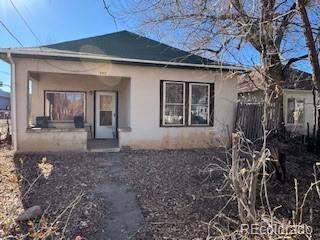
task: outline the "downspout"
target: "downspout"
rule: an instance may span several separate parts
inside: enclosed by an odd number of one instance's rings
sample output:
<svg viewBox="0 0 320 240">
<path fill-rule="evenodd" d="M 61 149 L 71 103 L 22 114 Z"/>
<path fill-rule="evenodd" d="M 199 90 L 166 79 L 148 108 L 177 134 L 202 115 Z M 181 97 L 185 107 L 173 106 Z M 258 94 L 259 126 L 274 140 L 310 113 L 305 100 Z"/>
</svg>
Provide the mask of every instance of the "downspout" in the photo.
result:
<svg viewBox="0 0 320 240">
<path fill-rule="evenodd" d="M 11 53 L 9 50 L 7 53 L 7 56 L 11 66 L 11 83 L 10 102 L 10 112 L 11 120 L 12 138 L 13 150 L 16 151 L 17 151 L 17 135 L 16 116 L 16 79 L 15 64 L 12 58 Z"/>
</svg>

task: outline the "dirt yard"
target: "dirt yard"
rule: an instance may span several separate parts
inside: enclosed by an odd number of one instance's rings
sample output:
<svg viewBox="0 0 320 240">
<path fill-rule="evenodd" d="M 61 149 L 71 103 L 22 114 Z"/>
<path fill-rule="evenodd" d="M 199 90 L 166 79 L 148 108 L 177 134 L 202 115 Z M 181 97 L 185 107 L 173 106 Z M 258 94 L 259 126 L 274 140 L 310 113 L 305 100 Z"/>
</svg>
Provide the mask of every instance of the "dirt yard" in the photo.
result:
<svg viewBox="0 0 320 240">
<path fill-rule="evenodd" d="M 224 158 L 224 153 L 218 149 L 210 150 L 148 151 L 137 151 L 103 154 L 93 154 L 77 153 L 12 155 L 10 151 L 3 148 L 0 154 L 0 199 L 1 203 L 0 216 L 0 238 L 7 234 L 16 235 L 32 231 L 31 237 L 40 233 L 44 235 L 49 226 L 50 231 L 66 239 L 75 239 L 78 235 L 85 239 L 118 239 L 112 236 L 110 227 L 124 239 L 139 239 L 143 240 L 162 239 L 206 239 L 208 222 L 224 205 L 228 197 L 227 191 L 222 194 L 215 191 L 221 186 L 223 177 L 219 172 L 208 178 L 208 173 L 201 171 L 209 164 Z M 294 207 L 294 188 L 293 179 L 298 178 L 300 194 L 305 192 L 310 182 L 313 181 L 312 166 L 316 158 L 312 155 L 288 149 L 288 181 L 284 185 L 272 180 L 270 184 L 270 195 L 273 206 L 284 205 L 278 212 L 284 216 L 291 217 L 291 211 Z M 40 221 L 17 225 L 13 221 L 22 210 L 35 205 L 40 205 L 44 212 Z M 314 231 L 319 232 L 319 200 L 314 193 L 311 199 L 306 206 L 309 211 L 312 205 Z M 229 216 L 236 214 L 233 202 L 228 208 Z M 120 212 L 114 208 L 122 208 L 131 210 Z M 127 216 L 126 211 L 133 214 Z"/>
</svg>

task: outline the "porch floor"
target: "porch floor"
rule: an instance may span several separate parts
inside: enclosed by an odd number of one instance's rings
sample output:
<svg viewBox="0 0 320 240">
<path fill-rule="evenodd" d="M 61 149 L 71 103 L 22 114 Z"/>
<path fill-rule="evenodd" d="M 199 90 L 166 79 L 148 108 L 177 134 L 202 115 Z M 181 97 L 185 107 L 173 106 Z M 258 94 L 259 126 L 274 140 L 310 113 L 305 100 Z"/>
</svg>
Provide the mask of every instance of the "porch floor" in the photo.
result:
<svg viewBox="0 0 320 240">
<path fill-rule="evenodd" d="M 87 148 L 89 152 L 119 152 L 120 150 L 119 143 L 118 139 L 89 139 L 87 143 Z"/>
</svg>

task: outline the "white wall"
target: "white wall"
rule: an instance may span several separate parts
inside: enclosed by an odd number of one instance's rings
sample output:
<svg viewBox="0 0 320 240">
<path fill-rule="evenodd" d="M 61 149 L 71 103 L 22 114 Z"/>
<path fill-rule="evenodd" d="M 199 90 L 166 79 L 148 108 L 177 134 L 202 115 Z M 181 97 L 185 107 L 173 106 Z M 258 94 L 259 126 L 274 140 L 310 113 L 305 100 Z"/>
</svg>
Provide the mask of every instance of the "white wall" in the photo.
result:
<svg viewBox="0 0 320 240">
<path fill-rule="evenodd" d="M 129 110 L 128 118 L 124 119 L 121 124 L 131 128 L 131 132 L 125 132 L 120 137 L 121 145 L 136 148 L 183 148 L 206 147 L 220 144 L 220 140 L 226 141 L 228 139 L 227 130 L 229 127 L 229 132 L 233 131 L 236 109 L 237 93 L 236 89 L 237 85 L 237 80 L 228 72 L 210 71 L 157 67 L 135 66 L 100 63 L 68 61 L 64 61 L 21 59 L 15 59 L 16 63 L 17 97 L 17 119 L 18 149 L 23 150 L 24 142 L 28 141 L 27 124 L 27 80 L 29 71 L 38 72 L 73 74 L 100 77 L 110 76 L 119 77 L 125 77 L 131 79 L 131 84 L 123 87 L 123 93 L 119 92 L 119 98 L 124 95 L 127 96 L 130 91 L 129 104 L 122 109 Z M 160 127 L 160 80 L 170 80 L 215 83 L 214 127 L 174 127 L 166 128 Z M 52 74 L 47 74 L 46 80 L 40 78 L 40 80 L 46 81 L 48 85 L 41 88 L 50 88 L 58 90 L 73 89 L 80 85 L 86 87 L 87 91 L 95 89 L 90 78 L 80 78 L 77 76 L 74 80 L 66 79 L 57 80 L 56 78 L 48 78 Z M 120 101 L 118 106 L 122 107 Z M 40 95 L 42 90 L 38 90 Z"/>
<path fill-rule="evenodd" d="M 286 129 L 296 134 L 308 135 L 307 134 L 307 123 L 309 123 L 310 127 L 310 133 L 311 135 L 313 131 L 314 119 L 314 107 L 312 90 L 284 90 L 284 117 L 285 121 Z M 302 125 L 293 125 L 287 124 L 287 99 L 292 97 L 297 98 L 304 99 L 305 106 L 304 113 L 305 113 L 303 123 Z M 316 103 L 318 102 L 318 98 L 316 93 Z M 316 126 L 317 128 L 317 123 Z"/>
</svg>

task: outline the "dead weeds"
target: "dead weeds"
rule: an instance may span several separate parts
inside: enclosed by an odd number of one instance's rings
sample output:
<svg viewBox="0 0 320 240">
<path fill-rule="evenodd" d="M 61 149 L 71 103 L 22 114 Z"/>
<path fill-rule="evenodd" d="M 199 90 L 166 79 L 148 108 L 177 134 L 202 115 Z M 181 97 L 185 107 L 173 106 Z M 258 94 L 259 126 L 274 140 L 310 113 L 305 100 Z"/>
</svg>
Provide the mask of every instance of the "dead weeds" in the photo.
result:
<svg viewBox="0 0 320 240">
<path fill-rule="evenodd" d="M 130 151 L 121 153 L 121 162 L 122 170 L 113 175 L 108 174 L 109 164 L 101 164 L 101 159 L 107 155 L 101 154 L 70 153 L 48 154 L 21 154 L 14 157 L 9 150 L 3 149 L 0 153 L 0 176 L 1 228 L 0 237 L 5 233 L 14 234 L 25 229 L 17 229 L 14 220 L 22 210 L 35 205 L 40 205 L 45 211 L 45 219 L 41 226 L 49 226 L 64 210 L 68 209 L 57 221 L 55 232 L 61 237 L 63 232 L 65 239 L 74 239 L 77 235 L 89 239 L 97 232 L 103 230 L 103 220 L 108 217 L 108 203 L 98 196 L 93 196 L 92 191 L 98 183 L 119 182 L 131 185 L 137 195 L 137 200 L 144 217 L 144 224 L 132 238 L 148 240 L 157 239 L 205 239 L 207 231 L 207 223 L 225 204 L 229 196 L 227 188 L 225 192 L 216 192 L 222 183 L 223 178 L 222 173 L 215 172 L 209 176 L 207 172 L 202 171 L 208 165 L 225 158 L 224 152 L 218 149 L 206 150 L 139 151 Z M 294 177 L 299 181 L 299 190 L 302 195 L 313 180 L 313 171 L 312 166 L 317 157 L 305 152 L 296 153 L 291 147 L 287 151 L 287 161 L 288 179 L 286 184 L 280 184 L 274 179 L 269 186 L 271 204 L 284 206 L 278 212 L 284 217 L 291 216 L 294 205 Z M 319 199 L 314 195 L 308 200 L 307 211 L 312 211 L 313 216 L 308 223 L 314 227 L 314 231 L 319 232 Z M 235 216 L 237 210 L 232 202 L 227 209 L 228 216 Z M 83 195 L 70 214 L 70 205 L 81 192 Z M 39 178 L 30 190 L 30 185 L 38 176 Z M 20 198 L 28 191 L 23 199 Z M 27 230 L 33 227 L 27 226 Z"/>
</svg>

